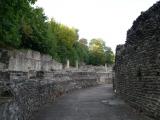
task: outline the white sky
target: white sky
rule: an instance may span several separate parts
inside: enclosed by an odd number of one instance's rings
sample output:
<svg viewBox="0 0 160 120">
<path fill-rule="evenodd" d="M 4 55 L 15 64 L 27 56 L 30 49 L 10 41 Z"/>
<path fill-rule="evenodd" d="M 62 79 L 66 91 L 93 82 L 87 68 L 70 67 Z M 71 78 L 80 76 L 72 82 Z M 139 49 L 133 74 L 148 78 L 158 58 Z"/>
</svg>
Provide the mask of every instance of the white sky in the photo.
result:
<svg viewBox="0 0 160 120">
<path fill-rule="evenodd" d="M 140 15 L 141 11 L 145 11 L 146 10 L 154 4 L 158 0 L 38 0 L 37 4 L 35 5 L 43 8 L 45 13 L 48 18 L 52 18 L 53 17 L 56 21 L 75 28 L 79 29 L 79 32 L 80 38 L 85 38 L 89 40 L 93 38 L 101 38 L 105 41 L 107 46 L 111 47 L 114 52 L 115 49 L 117 44 L 124 44 L 126 39 L 126 33 L 127 31 L 131 26 L 134 20 Z"/>
</svg>

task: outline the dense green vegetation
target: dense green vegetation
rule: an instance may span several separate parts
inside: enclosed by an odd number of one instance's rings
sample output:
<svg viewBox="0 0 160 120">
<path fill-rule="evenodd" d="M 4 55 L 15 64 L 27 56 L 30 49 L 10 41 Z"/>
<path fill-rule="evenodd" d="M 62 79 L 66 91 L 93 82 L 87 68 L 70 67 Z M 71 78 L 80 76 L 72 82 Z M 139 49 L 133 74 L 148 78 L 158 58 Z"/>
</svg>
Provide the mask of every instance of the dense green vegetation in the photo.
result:
<svg viewBox="0 0 160 120">
<path fill-rule="evenodd" d="M 104 41 L 101 39 L 92 39 L 89 44 L 89 64 L 96 65 L 102 65 L 106 63 L 107 64 L 113 64 L 114 62 L 114 54 L 111 49 L 111 48 L 106 46 Z"/>
<path fill-rule="evenodd" d="M 37 1 L 35 0 L 12 0 L 14 1 L 6 0 L 1 0 L 0 3 L 0 20 L 1 18 L 0 25 L 0 35 L 1 39 L 0 42 L 0 46 L 7 46 L 18 49 L 30 49 L 42 52 L 43 53 L 49 54 L 55 59 L 65 64 L 66 60 L 69 59 L 71 64 L 74 65 L 76 60 L 78 60 L 80 64 L 81 63 L 91 64 L 95 65 L 112 64 L 114 63 L 114 55 L 111 49 L 111 48 L 105 46 L 105 42 L 103 40 L 99 39 L 92 39 L 89 44 L 89 47 L 87 40 L 84 38 L 79 40 L 78 30 L 74 28 L 71 28 L 65 25 L 58 23 L 53 19 L 49 21 L 43 12 L 43 8 L 35 8 L 31 6 Z"/>
</svg>

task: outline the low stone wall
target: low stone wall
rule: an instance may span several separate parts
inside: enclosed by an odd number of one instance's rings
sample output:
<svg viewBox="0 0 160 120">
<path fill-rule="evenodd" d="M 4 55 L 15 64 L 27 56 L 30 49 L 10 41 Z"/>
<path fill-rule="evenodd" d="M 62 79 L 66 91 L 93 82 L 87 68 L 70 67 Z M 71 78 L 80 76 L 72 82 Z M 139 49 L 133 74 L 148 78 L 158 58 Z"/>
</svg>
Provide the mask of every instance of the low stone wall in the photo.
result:
<svg viewBox="0 0 160 120">
<path fill-rule="evenodd" d="M 32 114 L 36 111 L 43 105 L 49 102 L 53 102 L 54 101 L 56 97 L 60 96 L 60 95 L 71 91 L 75 89 L 83 88 L 91 86 L 97 85 L 97 75 L 93 72 L 72 72 L 60 71 L 48 72 L 40 71 L 34 72 L 30 78 L 27 76 L 29 76 L 27 72 L 8 71 L 10 72 L 0 72 L 0 120 L 31 120 L 32 118 L 31 119 Z"/>
<path fill-rule="evenodd" d="M 74 69 L 76 68 L 68 69 L 62 69 L 62 64 L 59 63 L 52 59 L 52 57 L 48 55 L 40 54 L 39 52 L 28 50 L 15 50 L 9 51 L 11 50 L 0 49 L 0 120 L 32 120 L 32 114 L 45 104 L 49 102 L 54 102 L 55 98 L 65 93 L 67 93 L 76 89 L 84 88 L 97 85 L 100 83 L 104 83 L 112 77 L 106 73 L 106 67 L 102 66 L 87 67 L 87 70 L 83 69 Z"/>
<path fill-rule="evenodd" d="M 142 112 L 149 116 L 154 118 L 156 120 L 160 120 L 160 2 L 158 2 L 148 10 L 147 11 L 142 13 L 133 24 L 133 26 L 129 30 L 127 34 L 127 40 L 125 44 L 126 45 L 121 45 L 117 46 L 116 53 L 115 73 L 114 84 L 114 89 L 116 93 L 122 97 L 132 106 L 141 112 Z"/>
<path fill-rule="evenodd" d="M 81 67 L 77 70 L 84 71 L 88 72 L 86 71 L 95 72 L 97 74 L 98 78 L 98 83 L 101 84 L 112 84 L 113 82 L 111 81 L 113 81 L 112 77 L 113 79 L 113 74 L 114 74 L 112 70 L 113 69 L 113 65 L 103 66 L 98 66 L 86 65 L 82 65 L 84 66 L 79 66 Z"/>
<path fill-rule="evenodd" d="M 112 79 L 113 81 L 113 72 L 97 72 L 98 78 L 98 83 L 101 84 L 112 84 L 113 83 Z"/>
<path fill-rule="evenodd" d="M 38 52 L 30 50 L 10 50 L 0 49 L 0 70 L 18 71 L 26 71 L 24 72 L 33 71 L 44 71 L 61 70 L 62 68 L 62 64 L 58 63 L 57 61 L 53 60 L 51 56 L 47 55 L 41 54 Z"/>
<path fill-rule="evenodd" d="M 81 65 L 79 68 L 80 70 L 85 71 L 93 71 L 91 72 L 95 71 L 93 72 L 105 73 L 103 72 L 111 73 L 112 71 L 113 65 L 100 66 L 86 65 Z"/>
</svg>

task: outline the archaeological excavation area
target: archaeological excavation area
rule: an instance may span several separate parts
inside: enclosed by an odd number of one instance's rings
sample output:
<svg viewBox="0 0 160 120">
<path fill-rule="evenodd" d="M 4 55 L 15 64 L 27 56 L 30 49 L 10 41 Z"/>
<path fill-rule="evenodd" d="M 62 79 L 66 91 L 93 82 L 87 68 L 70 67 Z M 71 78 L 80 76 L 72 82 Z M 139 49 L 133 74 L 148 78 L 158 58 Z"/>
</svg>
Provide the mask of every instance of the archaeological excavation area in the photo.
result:
<svg viewBox="0 0 160 120">
<path fill-rule="evenodd" d="M 133 23 L 132 27 L 127 32 L 127 36 L 125 44 L 117 45 L 114 65 L 103 65 L 99 66 L 87 65 L 76 65 L 76 67 L 71 67 L 68 62 L 65 66 L 61 63 L 53 59 L 50 55 L 41 53 L 33 50 L 15 49 L 0 48 L 0 120 L 160 120 L 160 2 L 158 2 L 141 14 Z"/>
</svg>

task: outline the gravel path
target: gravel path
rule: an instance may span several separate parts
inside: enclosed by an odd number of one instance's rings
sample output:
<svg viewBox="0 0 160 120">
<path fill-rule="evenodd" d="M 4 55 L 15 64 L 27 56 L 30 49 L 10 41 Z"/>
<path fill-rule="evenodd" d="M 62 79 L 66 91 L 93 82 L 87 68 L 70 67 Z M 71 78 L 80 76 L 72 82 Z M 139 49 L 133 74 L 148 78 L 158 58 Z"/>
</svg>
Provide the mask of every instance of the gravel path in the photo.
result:
<svg viewBox="0 0 160 120">
<path fill-rule="evenodd" d="M 112 86 L 110 85 L 103 85 L 101 86 L 84 89 L 79 90 L 68 94 L 66 94 L 56 99 L 54 103 L 46 105 L 40 110 L 36 113 L 34 115 L 34 120 L 149 120 L 149 119 L 135 112 L 126 104 L 121 100 L 114 95 L 112 91 Z"/>
</svg>

